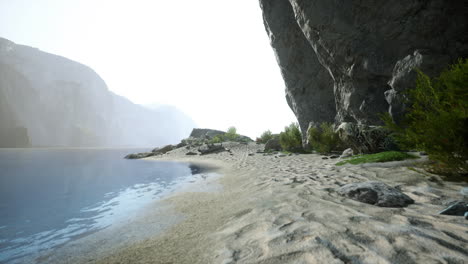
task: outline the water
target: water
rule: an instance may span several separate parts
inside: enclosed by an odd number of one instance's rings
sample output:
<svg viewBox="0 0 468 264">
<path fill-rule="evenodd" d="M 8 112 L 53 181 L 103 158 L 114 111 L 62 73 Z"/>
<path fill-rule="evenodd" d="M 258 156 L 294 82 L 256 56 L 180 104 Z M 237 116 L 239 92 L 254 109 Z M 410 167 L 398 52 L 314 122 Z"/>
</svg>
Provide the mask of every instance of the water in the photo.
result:
<svg viewBox="0 0 468 264">
<path fill-rule="evenodd" d="M 159 199 L 181 184 L 190 180 L 193 171 L 197 169 L 185 163 L 148 161 L 142 160 L 128 160 L 121 158 L 126 154 L 142 150 L 116 149 L 0 149 L 0 262 L 15 263 L 15 259 L 38 253 L 42 250 L 60 245 L 78 236 L 90 233 L 105 228 L 122 219 L 136 213 L 140 209 L 155 199 Z"/>
</svg>

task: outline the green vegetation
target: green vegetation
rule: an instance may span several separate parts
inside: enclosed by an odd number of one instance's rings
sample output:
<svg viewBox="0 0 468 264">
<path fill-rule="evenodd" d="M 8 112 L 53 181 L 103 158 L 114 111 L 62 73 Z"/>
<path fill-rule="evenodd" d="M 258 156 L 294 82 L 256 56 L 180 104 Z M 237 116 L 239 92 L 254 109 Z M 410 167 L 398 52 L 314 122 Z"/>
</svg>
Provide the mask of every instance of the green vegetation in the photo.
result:
<svg viewBox="0 0 468 264">
<path fill-rule="evenodd" d="M 286 126 L 284 132 L 281 132 L 279 136 L 279 140 L 280 144 L 283 149 L 284 150 L 294 152 L 299 152 L 303 151 L 302 144 L 302 137 L 297 123 L 292 123 L 288 126 Z"/>
<path fill-rule="evenodd" d="M 389 151 L 385 152 L 380 152 L 380 153 L 360 155 L 354 156 L 349 159 L 336 163 L 336 165 L 340 166 L 348 163 L 353 165 L 365 163 L 385 162 L 394 161 L 399 161 L 407 159 L 413 159 L 418 158 L 417 156 L 409 154 L 404 152 L 392 151 Z"/>
<path fill-rule="evenodd" d="M 269 140 L 274 138 L 274 136 L 270 130 L 266 130 L 268 131 L 263 132 L 260 137 L 256 139 L 257 144 L 258 143 L 262 143 L 264 144 L 268 142 Z"/>
<path fill-rule="evenodd" d="M 452 66 L 449 70 L 442 72 L 438 78 L 431 79 L 421 71 L 417 71 L 418 75 L 415 88 L 408 91 L 406 95 L 408 99 L 407 104 L 409 108 L 401 123 L 397 126 L 388 114 L 382 117 L 388 129 L 392 130 L 397 143 L 402 149 L 415 149 L 424 151 L 428 154 L 430 159 L 437 162 L 429 169 L 433 172 L 447 174 L 466 174 L 468 170 L 468 75 L 468 58 Z"/>
<path fill-rule="evenodd" d="M 220 134 L 221 135 L 218 135 L 214 136 L 210 141 L 209 139 L 209 143 L 213 144 L 216 143 L 221 143 L 226 141 L 226 137 L 225 136 Z"/>
<path fill-rule="evenodd" d="M 224 134 L 225 139 L 230 141 L 234 141 L 241 135 L 237 134 L 237 131 L 234 126 L 230 126 L 232 127 L 229 127 L 225 135 Z"/>
<path fill-rule="evenodd" d="M 335 133 L 333 124 L 325 122 L 318 127 L 310 127 L 308 131 L 308 140 L 311 147 L 313 149 L 320 153 L 328 153 L 335 150 L 344 150 L 344 143 L 340 139 L 338 133 Z"/>
</svg>

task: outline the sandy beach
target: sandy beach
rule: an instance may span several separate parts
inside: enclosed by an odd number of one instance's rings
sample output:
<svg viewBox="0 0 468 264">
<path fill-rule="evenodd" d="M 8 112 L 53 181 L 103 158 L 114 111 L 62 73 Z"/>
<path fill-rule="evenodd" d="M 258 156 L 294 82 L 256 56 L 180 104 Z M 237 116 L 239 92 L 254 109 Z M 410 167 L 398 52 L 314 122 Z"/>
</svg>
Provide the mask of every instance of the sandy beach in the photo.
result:
<svg viewBox="0 0 468 264">
<path fill-rule="evenodd" d="M 462 200 L 461 188 L 466 187 L 465 183 L 442 182 L 435 176 L 430 176 L 408 169 L 409 164 L 404 162 L 376 164 L 335 166 L 338 159 L 324 159 L 317 154 L 285 155 L 279 154 L 267 155 L 256 152 L 263 150 L 263 145 L 231 143 L 225 143 L 231 151 L 201 156 L 185 156 L 189 150 L 182 148 L 174 150 L 162 156 L 148 158 L 155 160 L 169 160 L 189 162 L 214 170 L 220 177 L 208 177 L 196 184 L 207 187 L 195 191 L 185 190 L 169 197 L 161 202 L 183 217 L 164 232 L 135 243 L 124 243 L 110 250 L 101 250 L 114 242 L 109 240 L 91 243 L 94 252 L 91 256 L 85 251 L 78 257 L 56 258 L 57 263 L 252 263 L 468 263 L 468 221 L 459 216 L 438 215 L 452 200 Z M 344 184 L 370 180 L 383 182 L 400 189 L 416 202 L 405 208 L 385 208 L 359 202 L 338 195 L 335 190 Z M 152 225 L 163 213 L 151 213 L 144 220 L 138 219 L 114 232 L 115 237 L 131 236 L 134 229 L 151 231 Z"/>
</svg>

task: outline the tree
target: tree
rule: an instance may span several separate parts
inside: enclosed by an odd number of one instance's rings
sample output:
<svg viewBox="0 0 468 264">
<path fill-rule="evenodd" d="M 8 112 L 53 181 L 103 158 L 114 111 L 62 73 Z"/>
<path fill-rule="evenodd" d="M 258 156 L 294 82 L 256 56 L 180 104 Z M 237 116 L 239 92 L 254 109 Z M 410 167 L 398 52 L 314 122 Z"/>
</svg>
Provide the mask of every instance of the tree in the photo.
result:
<svg viewBox="0 0 468 264">
<path fill-rule="evenodd" d="M 407 149 L 418 149 L 426 152 L 431 160 L 438 161 L 437 167 L 432 168 L 457 173 L 466 173 L 468 168 L 468 58 L 452 66 L 438 77 L 432 80 L 422 72 L 417 70 L 418 75 L 415 88 L 406 91 L 408 110 L 400 124 L 394 123 L 389 113 L 383 116 L 386 127 L 393 131 L 398 144 Z"/>
</svg>

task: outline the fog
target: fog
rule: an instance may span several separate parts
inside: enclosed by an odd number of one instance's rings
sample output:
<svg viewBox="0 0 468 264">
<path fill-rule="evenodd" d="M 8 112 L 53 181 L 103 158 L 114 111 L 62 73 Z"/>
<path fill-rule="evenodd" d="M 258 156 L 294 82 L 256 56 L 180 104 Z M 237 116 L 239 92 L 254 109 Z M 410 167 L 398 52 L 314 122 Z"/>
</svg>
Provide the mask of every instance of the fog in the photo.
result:
<svg viewBox="0 0 468 264">
<path fill-rule="evenodd" d="M 28 47 L 17 45 L 5 39 L 0 39 L 0 147 L 144 147 L 159 146 L 164 144 L 175 143 L 188 136 L 192 128 L 196 126 L 192 119 L 174 107 L 162 105 L 155 109 L 147 108 L 133 103 L 127 99 L 108 90 L 106 83 L 90 68 L 73 61 Z"/>
<path fill-rule="evenodd" d="M 37 48 L 50 53 L 60 55 L 88 66 L 104 80 L 109 90 L 128 99 L 135 104 L 146 105 L 152 104 L 171 105 L 190 115 L 198 127 L 225 130 L 230 126 L 235 126 L 239 133 L 255 138 L 268 129 L 278 133 L 289 123 L 296 120 L 285 99 L 284 84 L 264 27 L 258 1 L 246 0 L 229 1 L 209 0 L 197 1 L 185 0 L 177 1 L 147 0 L 124 1 L 102 0 L 98 1 L 88 0 L 26 0 L 0 1 L 0 36 L 21 44 Z"/>
</svg>

